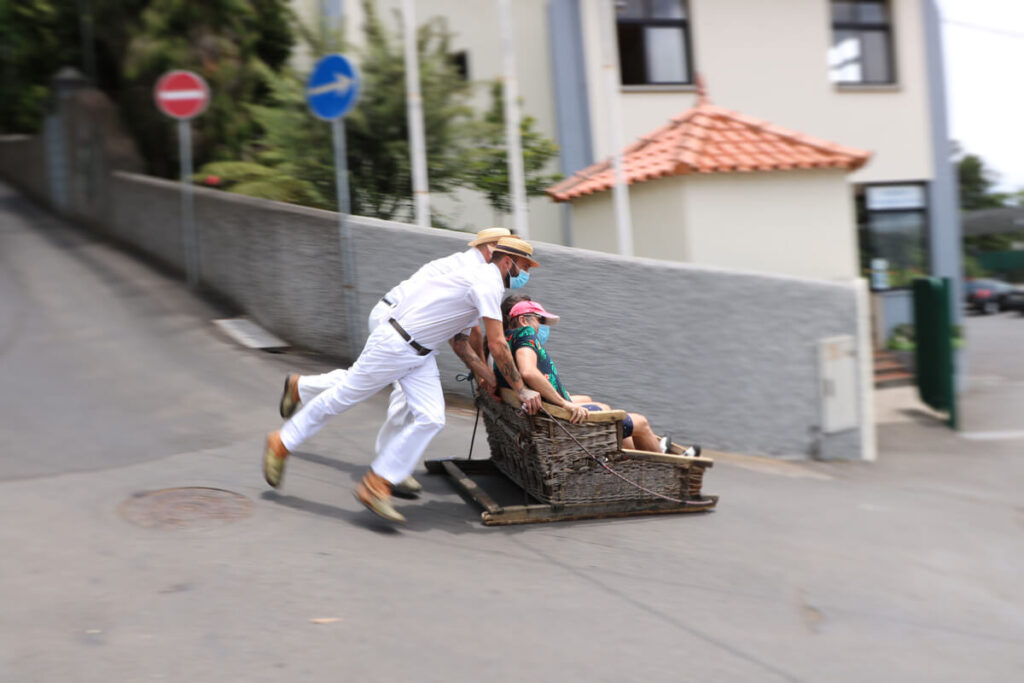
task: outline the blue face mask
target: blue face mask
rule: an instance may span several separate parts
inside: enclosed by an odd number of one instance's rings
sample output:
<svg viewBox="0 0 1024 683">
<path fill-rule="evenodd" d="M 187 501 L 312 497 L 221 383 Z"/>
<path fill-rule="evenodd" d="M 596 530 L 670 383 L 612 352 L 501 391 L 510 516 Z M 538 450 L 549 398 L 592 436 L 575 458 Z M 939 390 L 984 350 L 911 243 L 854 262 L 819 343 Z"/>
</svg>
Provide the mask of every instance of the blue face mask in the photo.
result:
<svg viewBox="0 0 1024 683">
<path fill-rule="evenodd" d="M 536 332 L 536 339 L 542 346 L 546 344 L 550 334 L 550 327 L 544 324 L 540 324 Z"/>
<path fill-rule="evenodd" d="M 510 277 L 509 284 L 509 289 L 512 290 L 523 287 L 529 279 L 529 272 L 521 269 L 516 277 Z"/>
</svg>

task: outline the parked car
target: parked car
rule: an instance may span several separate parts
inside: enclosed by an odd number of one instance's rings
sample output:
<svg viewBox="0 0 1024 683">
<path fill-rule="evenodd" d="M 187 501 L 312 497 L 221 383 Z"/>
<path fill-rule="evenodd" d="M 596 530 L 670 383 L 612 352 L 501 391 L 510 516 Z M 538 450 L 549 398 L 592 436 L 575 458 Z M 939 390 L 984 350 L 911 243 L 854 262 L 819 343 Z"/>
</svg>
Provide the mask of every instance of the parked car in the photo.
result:
<svg viewBox="0 0 1024 683">
<path fill-rule="evenodd" d="M 1016 285 L 1010 293 L 1006 296 L 1005 303 L 1006 308 L 1010 310 L 1017 310 L 1021 316 L 1024 316 L 1024 286 L 1020 285 Z"/>
<path fill-rule="evenodd" d="M 969 307 L 984 314 L 992 314 L 1010 309 L 1011 295 L 1016 293 L 1014 286 L 1000 280 L 988 279 L 977 279 L 968 281 L 965 285 L 966 302 Z"/>
</svg>

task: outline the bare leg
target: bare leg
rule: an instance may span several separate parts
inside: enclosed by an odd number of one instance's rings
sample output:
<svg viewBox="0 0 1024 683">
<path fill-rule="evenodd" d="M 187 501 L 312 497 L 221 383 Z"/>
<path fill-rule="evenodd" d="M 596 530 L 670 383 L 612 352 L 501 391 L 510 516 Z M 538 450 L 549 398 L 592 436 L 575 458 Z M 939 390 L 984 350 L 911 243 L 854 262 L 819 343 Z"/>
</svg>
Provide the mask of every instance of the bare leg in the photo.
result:
<svg viewBox="0 0 1024 683">
<path fill-rule="evenodd" d="M 646 417 L 636 413 L 629 413 L 633 421 L 634 427 L 631 439 L 635 445 L 634 449 L 655 452 L 661 452 L 660 445 L 660 437 L 654 434 Z"/>
</svg>

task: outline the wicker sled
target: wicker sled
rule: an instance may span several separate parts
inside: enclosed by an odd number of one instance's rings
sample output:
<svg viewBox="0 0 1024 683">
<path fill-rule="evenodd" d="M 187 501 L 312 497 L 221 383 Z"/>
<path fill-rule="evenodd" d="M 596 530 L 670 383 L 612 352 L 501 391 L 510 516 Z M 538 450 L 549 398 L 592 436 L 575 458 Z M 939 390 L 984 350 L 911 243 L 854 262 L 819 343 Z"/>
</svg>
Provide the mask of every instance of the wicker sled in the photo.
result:
<svg viewBox="0 0 1024 683">
<path fill-rule="evenodd" d="M 504 389 L 500 403 L 487 396 L 477 396 L 477 404 L 483 416 L 491 452 L 491 460 L 438 460 L 426 462 L 428 472 L 448 474 L 455 485 L 483 508 L 483 524 L 509 524 L 603 517 L 702 511 L 715 507 L 718 497 L 701 494 L 704 471 L 714 463 L 709 457 L 683 457 L 684 447 L 673 443 L 668 454 L 622 449 L 622 423 L 627 414 L 622 410 L 592 411 L 585 422 L 571 425 L 568 412 L 556 406 L 543 404 L 550 417 L 541 413 L 529 417 L 521 411 L 515 393 Z M 540 504 L 500 505 L 473 481 L 472 475 L 490 474 L 500 472 Z"/>
</svg>

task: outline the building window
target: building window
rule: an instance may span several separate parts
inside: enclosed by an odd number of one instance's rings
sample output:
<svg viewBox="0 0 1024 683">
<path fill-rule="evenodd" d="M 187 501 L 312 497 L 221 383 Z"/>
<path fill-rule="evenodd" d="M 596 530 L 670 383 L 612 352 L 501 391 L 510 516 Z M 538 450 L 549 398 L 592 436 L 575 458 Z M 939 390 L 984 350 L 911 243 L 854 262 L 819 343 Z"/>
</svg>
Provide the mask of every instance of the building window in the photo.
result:
<svg viewBox="0 0 1024 683">
<path fill-rule="evenodd" d="M 684 0 L 618 0 L 615 4 L 622 85 L 667 84 L 692 84 L 687 8 Z"/>
<path fill-rule="evenodd" d="M 874 290 L 909 287 L 914 279 L 929 275 L 928 222 L 925 186 L 921 184 L 902 184 L 898 185 L 870 185 L 857 188 L 858 235 L 862 274 L 870 279 Z"/>
<path fill-rule="evenodd" d="M 469 70 L 468 53 L 465 51 L 459 51 L 451 55 L 452 64 L 459 77 L 464 81 L 469 81 Z"/>
<path fill-rule="evenodd" d="M 843 84 L 891 84 L 895 82 L 893 58 L 891 22 L 887 0 L 831 0 L 832 44 L 828 54 L 829 77 L 831 81 Z"/>
</svg>

